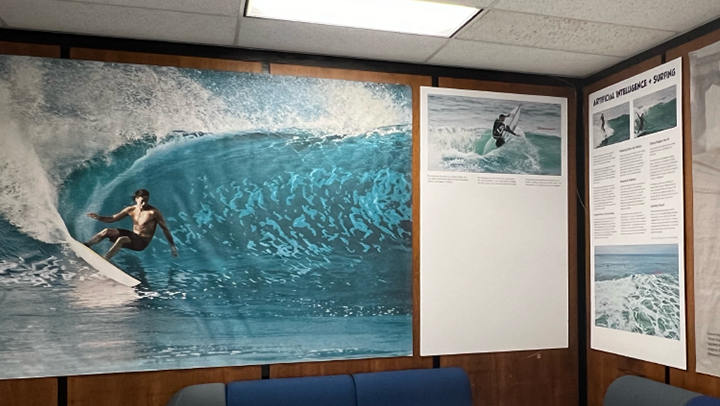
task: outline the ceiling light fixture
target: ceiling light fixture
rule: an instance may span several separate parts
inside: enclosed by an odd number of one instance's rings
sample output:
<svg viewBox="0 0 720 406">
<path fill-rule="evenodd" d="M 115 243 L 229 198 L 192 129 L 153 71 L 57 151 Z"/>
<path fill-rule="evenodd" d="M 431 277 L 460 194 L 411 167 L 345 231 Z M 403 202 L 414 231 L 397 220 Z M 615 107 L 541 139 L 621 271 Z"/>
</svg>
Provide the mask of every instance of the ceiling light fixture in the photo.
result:
<svg viewBox="0 0 720 406">
<path fill-rule="evenodd" d="M 245 16 L 251 17 L 338 26 L 449 38 L 475 16 L 480 10 L 475 8 L 452 4 L 415 0 L 248 0 Z"/>
</svg>

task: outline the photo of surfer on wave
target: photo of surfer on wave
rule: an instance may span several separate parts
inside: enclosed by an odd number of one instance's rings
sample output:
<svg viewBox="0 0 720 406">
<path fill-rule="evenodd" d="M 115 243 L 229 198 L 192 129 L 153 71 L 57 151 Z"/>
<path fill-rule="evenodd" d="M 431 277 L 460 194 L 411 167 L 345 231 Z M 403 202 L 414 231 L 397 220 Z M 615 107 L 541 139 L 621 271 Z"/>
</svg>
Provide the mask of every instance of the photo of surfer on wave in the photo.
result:
<svg viewBox="0 0 720 406">
<path fill-rule="evenodd" d="M 512 129 L 505 125 L 504 121 L 506 117 L 510 117 L 510 115 L 500 114 L 499 117 L 495 121 L 493 127 L 493 137 L 496 141 L 495 144 L 498 148 L 505 144 L 506 140 L 502 137 L 506 134 L 504 133 L 509 133 L 515 136 L 518 136 Z"/>
<path fill-rule="evenodd" d="M 641 137 L 677 127 L 677 90 L 675 85 L 641 97 L 633 101 L 633 109 L 635 113 L 634 128 L 635 137 Z"/>
<path fill-rule="evenodd" d="M 593 115 L 592 137 L 594 148 L 599 148 L 625 141 L 630 139 L 630 107 L 629 103 L 624 103 L 594 114 Z"/>
<path fill-rule="evenodd" d="M 87 213 L 86 216 L 104 223 L 114 223 L 127 217 L 131 217 L 133 224 L 132 230 L 112 228 L 105 228 L 90 239 L 85 245 L 91 247 L 105 239 L 109 239 L 113 244 L 104 257 L 108 261 L 119 252 L 121 248 L 129 249 L 135 251 L 143 251 L 153 239 L 157 226 L 161 228 L 171 248 L 171 256 L 179 256 L 171 233 L 161 212 L 156 208 L 148 204 L 150 193 L 144 189 L 139 189 L 132 195 L 136 205 L 127 207 L 113 216 L 102 216 L 95 213 Z"/>
<path fill-rule="evenodd" d="M 428 106 L 427 135 L 427 165 L 429 171 L 440 171 L 528 175 L 543 175 L 560 176 L 562 171 L 562 118 L 563 114 L 561 104 L 536 101 L 524 97 L 517 100 L 443 94 L 428 94 L 427 99 Z"/>
</svg>

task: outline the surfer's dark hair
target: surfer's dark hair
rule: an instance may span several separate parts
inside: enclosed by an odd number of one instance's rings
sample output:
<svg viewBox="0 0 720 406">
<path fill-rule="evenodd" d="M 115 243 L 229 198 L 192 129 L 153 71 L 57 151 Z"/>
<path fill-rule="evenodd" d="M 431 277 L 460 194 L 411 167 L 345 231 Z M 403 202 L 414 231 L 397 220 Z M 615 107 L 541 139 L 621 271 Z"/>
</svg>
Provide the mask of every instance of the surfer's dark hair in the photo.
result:
<svg viewBox="0 0 720 406">
<path fill-rule="evenodd" d="M 138 189 L 140 190 L 136 190 L 133 195 L 133 199 L 137 198 L 138 197 L 144 197 L 148 199 L 149 199 L 150 195 L 150 194 L 147 190 L 143 189 Z"/>
</svg>

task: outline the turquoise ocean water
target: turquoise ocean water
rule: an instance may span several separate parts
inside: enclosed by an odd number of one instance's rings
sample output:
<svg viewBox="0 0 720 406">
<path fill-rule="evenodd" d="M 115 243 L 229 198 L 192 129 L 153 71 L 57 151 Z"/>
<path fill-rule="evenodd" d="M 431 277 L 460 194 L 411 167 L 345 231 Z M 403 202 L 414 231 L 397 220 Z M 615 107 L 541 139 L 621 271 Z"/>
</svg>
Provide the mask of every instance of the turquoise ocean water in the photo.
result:
<svg viewBox="0 0 720 406">
<path fill-rule="evenodd" d="M 0 117 L 6 125 L 0 128 L 0 240 L 0 366 L 0 377 L 59 376 L 93 373 L 409 355 L 412 351 L 411 151 L 411 91 L 406 86 L 18 57 L 0 57 Z M 151 191 L 150 203 L 163 212 L 181 255 L 174 259 L 160 230 L 144 252 L 121 251 L 112 262 L 143 283 L 131 289 L 104 278 L 75 255 L 64 242 L 69 236 L 84 241 L 106 226 L 132 228 L 129 218 L 110 226 L 86 218 L 87 211 L 110 215 L 133 203 L 130 196 L 139 187 Z M 95 247 L 100 254 L 111 246 L 106 242 Z"/>
</svg>

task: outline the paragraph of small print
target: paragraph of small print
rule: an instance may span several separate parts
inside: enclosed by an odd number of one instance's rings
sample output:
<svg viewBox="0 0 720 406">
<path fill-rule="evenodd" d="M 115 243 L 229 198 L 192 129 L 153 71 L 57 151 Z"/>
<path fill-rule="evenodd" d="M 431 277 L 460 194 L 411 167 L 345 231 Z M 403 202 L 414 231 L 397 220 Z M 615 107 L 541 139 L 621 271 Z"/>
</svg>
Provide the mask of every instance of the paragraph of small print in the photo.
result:
<svg viewBox="0 0 720 406">
<path fill-rule="evenodd" d="M 483 177 L 478 177 L 477 182 L 480 185 L 484 185 L 507 186 L 516 186 L 517 184 L 515 178 L 505 178 Z"/>
<path fill-rule="evenodd" d="M 430 183 L 442 183 L 449 184 L 457 182 L 467 182 L 469 181 L 468 177 L 464 176 L 456 175 L 428 175 L 427 182 Z"/>
<path fill-rule="evenodd" d="M 708 352 L 708 356 L 720 358 L 720 334 L 708 332 L 707 342 Z"/>
<path fill-rule="evenodd" d="M 562 180 L 546 179 L 525 179 L 525 186 L 534 187 L 552 187 L 550 188 L 560 187 L 564 184 Z"/>
</svg>

